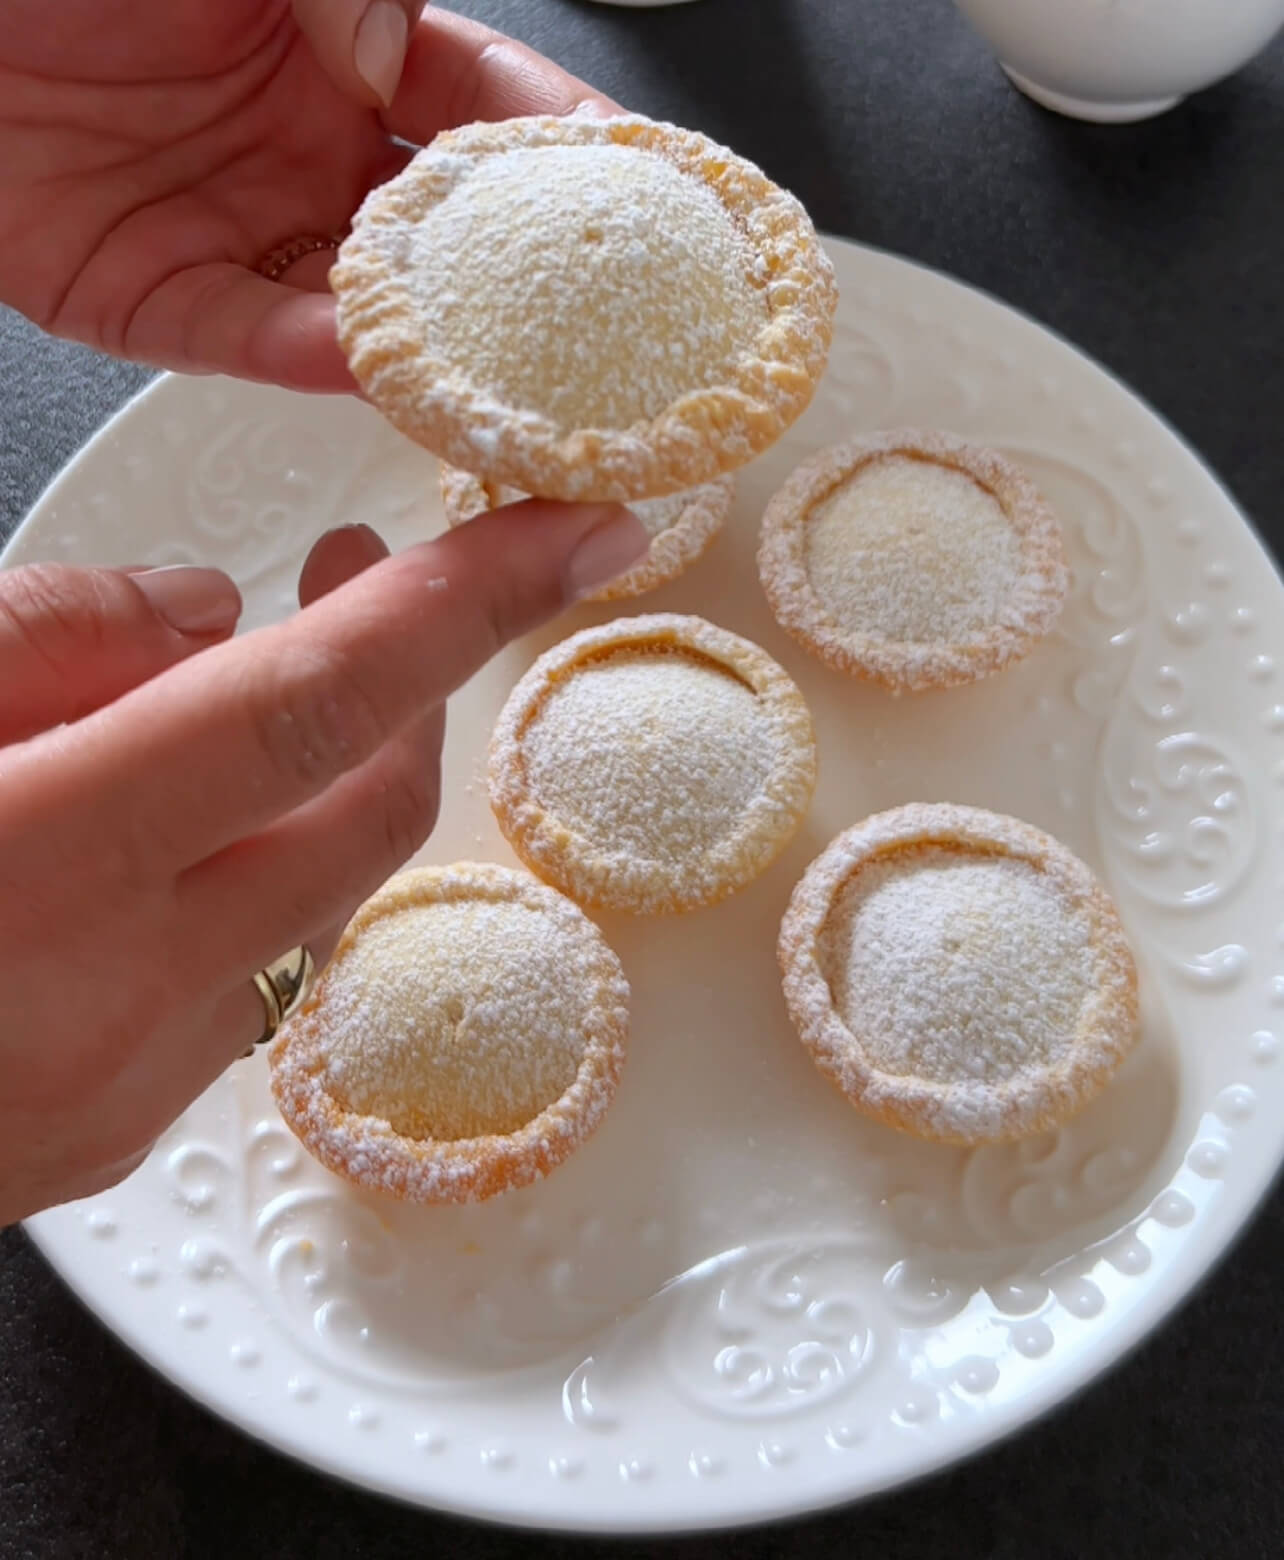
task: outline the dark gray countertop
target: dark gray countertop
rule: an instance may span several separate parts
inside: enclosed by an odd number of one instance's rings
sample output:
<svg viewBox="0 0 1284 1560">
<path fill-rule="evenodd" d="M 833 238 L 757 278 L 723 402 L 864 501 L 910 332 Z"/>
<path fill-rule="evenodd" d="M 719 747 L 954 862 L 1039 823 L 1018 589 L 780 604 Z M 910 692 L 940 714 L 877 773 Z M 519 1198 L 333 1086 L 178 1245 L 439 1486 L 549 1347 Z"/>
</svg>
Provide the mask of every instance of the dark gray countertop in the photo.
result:
<svg viewBox="0 0 1284 1560">
<path fill-rule="evenodd" d="M 634 108 L 706 130 L 756 160 L 805 201 L 819 226 L 911 257 L 987 289 L 1065 335 L 1117 373 L 1162 412 L 1219 473 L 1279 556 L 1284 538 L 1284 39 L 1237 77 L 1150 124 L 1106 130 L 1055 119 L 1014 94 L 947 0 L 706 0 L 668 10 L 622 10 L 565 0 L 473 0 L 457 7 L 523 37 Z M 932 1482 L 845 1512 L 744 1536 L 616 1545 L 517 1536 L 412 1512 L 332 1483 L 248 1442 L 155 1378 L 79 1308 L 17 1230 L 0 1234 L 0 1556 L 390 1558 L 424 1551 L 473 1559 L 594 1553 L 795 1557 L 864 1552 L 910 1557 L 1277 1556 L 1284 1547 L 1284 1352 L 1277 1310 L 1284 1273 L 1284 1196 L 1277 1192 L 1216 1275 L 1164 1330 L 1105 1380 L 1019 1439 Z M 0 541 L 63 462 L 146 375 L 41 338 L 20 319 L 0 314 Z"/>
</svg>

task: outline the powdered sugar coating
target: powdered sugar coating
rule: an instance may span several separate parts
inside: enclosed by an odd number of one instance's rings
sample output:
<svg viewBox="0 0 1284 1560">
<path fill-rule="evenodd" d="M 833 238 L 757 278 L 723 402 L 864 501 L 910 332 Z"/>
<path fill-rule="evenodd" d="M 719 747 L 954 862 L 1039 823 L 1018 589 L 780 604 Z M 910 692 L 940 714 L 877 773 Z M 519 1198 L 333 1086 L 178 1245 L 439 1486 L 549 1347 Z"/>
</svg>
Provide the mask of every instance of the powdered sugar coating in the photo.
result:
<svg viewBox="0 0 1284 1560">
<path fill-rule="evenodd" d="M 918 1136 L 966 1144 L 1021 1138 L 1048 1129 L 1078 1111 L 1101 1090 L 1138 1037 L 1136 969 L 1115 909 L 1087 867 L 1053 838 L 1017 820 L 975 809 L 941 804 L 910 804 L 867 819 L 834 840 L 799 881 L 782 925 L 778 950 L 790 1016 L 820 1069 L 865 1113 Z"/>
<path fill-rule="evenodd" d="M 1069 593 L 1070 577 L 1058 522 L 1026 476 L 1001 455 L 939 432 L 905 430 L 859 438 L 820 452 L 795 470 L 765 510 L 759 558 L 761 580 L 777 620 L 798 642 L 835 667 L 899 692 L 966 683 L 996 672 L 1031 649 L 1053 626 Z"/>
<path fill-rule="evenodd" d="M 445 132 L 364 202 L 332 272 L 341 344 L 366 395 L 398 428 L 456 467 L 546 498 L 626 501 L 690 488 L 747 462 L 803 412 L 825 367 L 836 300 L 832 268 L 801 205 L 747 162 L 698 134 L 632 116 L 606 120 L 573 116 L 519 119 Z"/>
<path fill-rule="evenodd" d="M 395 877 L 357 912 L 305 1008 L 283 1027 L 271 1055 L 272 1090 L 285 1120 L 313 1155 L 333 1171 L 361 1185 L 416 1202 L 472 1202 L 539 1178 L 565 1159 L 596 1127 L 615 1093 L 624 1057 L 630 992 L 618 959 L 576 905 L 525 873 L 487 864 L 413 870 Z"/>
<path fill-rule="evenodd" d="M 753 272 L 755 256 L 711 189 L 666 160 L 617 143 L 523 146 L 479 160 L 448 197 L 427 208 L 416 227 L 406 259 L 425 329 L 448 372 L 473 377 L 502 403 L 545 417 L 562 435 L 588 425 L 616 432 L 655 418 L 684 393 L 722 383 L 768 321 L 767 300 Z M 530 319 L 558 322 L 557 330 L 531 330 Z M 513 286 L 514 257 L 520 257 L 520 286 Z"/>
<path fill-rule="evenodd" d="M 897 642 L 968 641 L 1002 618 L 1025 566 L 1019 540 L 996 498 L 971 478 L 953 468 L 893 454 L 866 463 L 813 508 L 806 530 L 805 552 L 808 577 L 820 603 L 837 623 L 872 625 L 883 637 Z"/>
<path fill-rule="evenodd" d="M 596 951 L 587 937 L 581 947 L 553 929 L 546 911 L 518 900 L 430 902 L 369 924 L 335 967 L 326 996 L 325 1083 L 330 1094 L 349 1111 L 382 1117 L 404 1135 L 441 1140 L 510 1133 L 525 1125 L 564 1093 L 573 1081 L 583 1054 L 587 1010 L 596 995 L 583 970 Z"/>
<path fill-rule="evenodd" d="M 584 904 L 650 915 L 709 905 L 746 885 L 772 862 L 802 821 L 815 784 L 816 760 L 811 718 L 800 693 L 786 673 L 757 646 L 699 618 L 658 614 L 620 620 L 573 635 L 538 660 L 513 691 L 497 723 L 490 754 L 491 803 L 505 835 L 526 864 Z"/>
<path fill-rule="evenodd" d="M 649 649 L 621 652 L 589 662 L 548 691 L 537 719 L 528 726 L 523 745 L 528 786 L 541 803 L 581 837 L 610 841 L 615 849 L 668 871 L 681 871 L 686 862 L 717 850 L 738 819 L 761 792 L 775 761 L 756 693 L 717 667 L 679 655 L 657 656 Z"/>
<path fill-rule="evenodd" d="M 713 481 L 683 492 L 629 504 L 653 540 L 648 554 L 628 571 L 584 599 L 598 602 L 633 597 L 651 591 L 681 575 L 706 552 L 726 523 L 735 495 L 735 477 L 729 473 Z M 442 464 L 439 473 L 447 523 L 454 528 L 496 507 L 521 502 L 529 496 L 509 486 L 489 484 L 467 472 Z"/>
<path fill-rule="evenodd" d="M 1001 1084 L 1031 1066 L 1058 1065 L 1072 1043 L 1080 1010 L 1095 981 L 1095 961 L 1085 920 L 1066 916 L 1063 902 L 1031 864 L 1015 857 L 961 855 L 958 849 L 928 846 L 879 858 L 854 873 L 838 893 L 818 940 L 818 963 L 829 984 L 838 1015 L 850 1030 L 860 1028 L 865 1053 L 878 1070 L 948 1084 L 964 1076 Z"/>
</svg>

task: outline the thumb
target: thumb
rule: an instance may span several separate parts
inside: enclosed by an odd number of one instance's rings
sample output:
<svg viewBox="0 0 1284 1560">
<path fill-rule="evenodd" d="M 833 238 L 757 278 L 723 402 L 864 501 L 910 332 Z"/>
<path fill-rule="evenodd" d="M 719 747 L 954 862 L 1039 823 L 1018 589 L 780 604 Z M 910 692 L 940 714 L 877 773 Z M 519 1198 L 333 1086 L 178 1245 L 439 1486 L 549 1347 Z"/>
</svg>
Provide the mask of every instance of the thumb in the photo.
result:
<svg viewBox="0 0 1284 1560">
<path fill-rule="evenodd" d="M 234 582 L 218 570 L 184 566 L 133 571 L 73 568 L 57 565 L 33 565 L 0 573 L 0 746 L 78 718 L 110 702 L 196 651 L 229 637 L 240 615 L 241 600 Z"/>
<path fill-rule="evenodd" d="M 362 104 L 389 106 L 400 81 L 410 34 L 427 0 L 291 0 L 295 18 L 326 73 L 344 93 Z"/>
</svg>

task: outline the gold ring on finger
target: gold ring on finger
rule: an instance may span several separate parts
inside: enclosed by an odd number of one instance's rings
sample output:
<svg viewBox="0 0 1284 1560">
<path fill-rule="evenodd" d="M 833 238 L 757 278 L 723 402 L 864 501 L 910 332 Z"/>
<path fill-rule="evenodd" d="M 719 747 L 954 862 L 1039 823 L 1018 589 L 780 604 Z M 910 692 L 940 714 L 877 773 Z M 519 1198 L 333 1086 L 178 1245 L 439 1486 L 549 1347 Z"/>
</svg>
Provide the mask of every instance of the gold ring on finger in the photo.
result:
<svg viewBox="0 0 1284 1560">
<path fill-rule="evenodd" d="M 310 995 L 315 979 L 315 964 L 307 945 L 300 945 L 272 962 L 253 976 L 253 983 L 263 1003 L 266 1024 L 261 1035 L 242 1055 L 249 1056 L 259 1047 L 271 1041 L 283 1023 L 297 1012 Z"/>
</svg>

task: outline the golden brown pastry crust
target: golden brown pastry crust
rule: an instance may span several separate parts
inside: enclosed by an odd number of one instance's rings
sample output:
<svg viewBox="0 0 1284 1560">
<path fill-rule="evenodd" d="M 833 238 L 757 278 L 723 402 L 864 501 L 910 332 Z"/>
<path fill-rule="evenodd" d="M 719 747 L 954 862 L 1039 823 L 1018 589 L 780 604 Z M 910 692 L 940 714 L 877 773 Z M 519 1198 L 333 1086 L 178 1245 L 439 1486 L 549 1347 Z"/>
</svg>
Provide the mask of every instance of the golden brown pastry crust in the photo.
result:
<svg viewBox="0 0 1284 1560">
<path fill-rule="evenodd" d="M 772 498 L 764 514 L 758 563 L 763 588 L 779 624 L 802 645 L 836 670 L 874 682 L 896 693 L 960 685 L 988 676 L 1028 653 L 1053 627 L 1068 595 L 1070 580 L 1059 523 L 1026 475 L 1002 455 L 942 432 L 902 430 L 859 437 L 820 451 L 798 466 Z M 904 456 L 954 469 L 969 476 L 996 499 L 1018 536 L 1023 564 L 1022 576 L 1006 602 L 1003 618 L 962 643 L 945 640 L 906 642 L 885 637 L 873 626 L 839 623 L 818 596 L 807 570 L 807 525 L 816 508 L 864 466 L 887 456 Z"/>
<path fill-rule="evenodd" d="M 595 1130 L 614 1096 L 623 1065 L 628 1031 L 629 988 L 619 961 L 596 928 L 574 904 L 527 873 L 491 864 L 459 863 L 452 866 L 411 870 L 394 877 L 356 912 L 306 1006 L 283 1026 L 270 1054 L 272 1092 L 285 1121 L 311 1154 L 330 1170 L 356 1184 L 414 1203 L 476 1202 L 539 1179 L 563 1161 Z M 557 935 L 573 938 L 589 951 L 588 1023 L 577 1073 L 565 1092 L 517 1131 L 443 1141 L 405 1135 L 385 1121 L 347 1108 L 326 1088 L 327 993 L 344 959 L 370 925 L 400 912 L 434 904 L 478 899 L 519 903 L 547 918 Z"/>
<path fill-rule="evenodd" d="M 837 295 L 832 267 L 801 204 L 746 161 L 697 133 L 631 116 L 606 120 L 578 115 L 475 124 L 440 134 L 405 170 L 366 197 L 329 277 L 338 302 L 338 336 L 356 380 L 371 402 L 401 431 L 456 467 L 540 497 L 585 501 L 628 501 L 692 488 L 741 465 L 775 441 L 808 405 L 826 365 Z M 753 282 L 767 298 L 768 314 L 751 351 L 741 354 L 724 385 L 693 387 L 653 418 L 626 429 L 560 429 L 540 414 L 496 404 L 484 385 L 472 383 L 434 356 L 413 290 L 404 284 L 395 252 L 432 206 L 446 198 L 481 160 L 518 149 L 615 144 L 662 158 L 716 195 L 754 254 Z"/>
<path fill-rule="evenodd" d="M 1019 1139 L 1050 1129 L 1082 1109 L 1101 1091 L 1138 1038 L 1137 970 L 1114 905 L 1085 864 L 1055 839 L 1018 820 L 977 809 L 943 804 L 909 804 L 868 818 L 837 837 L 811 865 L 797 886 L 781 926 L 778 953 L 787 1007 L 798 1034 L 821 1072 L 864 1114 L 912 1135 L 958 1145 Z M 1083 919 L 1094 961 L 1095 989 L 1083 1007 L 1072 1045 L 1057 1066 L 1036 1067 L 995 1083 L 960 1068 L 957 1079 L 948 1083 L 916 1075 L 893 1075 L 880 1069 L 838 1010 L 831 984 L 823 969 L 819 942 L 841 892 L 866 866 L 902 859 L 910 866 L 916 854 L 933 847 L 959 853 L 959 857 L 1014 858 L 1032 865 L 1064 904 L 1066 915 Z"/>
<path fill-rule="evenodd" d="M 650 550 L 639 563 L 601 589 L 583 598 L 593 603 L 632 598 L 652 591 L 680 576 L 706 553 L 725 525 L 735 496 L 735 476 L 729 474 L 682 494 L 659 500 L 639 500 L 632 506 L 636 514 L 647 502 L 680 507 L 671 523 L 653 534 Z M 453 528 L 495 508 L 521 502 L 529 496 L 509 487 L 487 484 L 479 478 L 442 463 L 439 471 L 446 522 Z"/>
<path fill-rule="evenodd" d="M 716 903 L 748 884 L 769 866 L 797 830 L 809 805 L 816 778 L 815 740 L 810 714 L 799 690 L 782 668 L 757 645 L 697 617 L 657 614 L 616 620 L 571 636 L 541 657 L 516 686 L 499 717 L 491 743 L 489 768 L 491 804 L 501 828 L 519 857 L 533 870 L 586 906 L 649 914 L 673 913 Z M 676 864 L 641 858 L 612 839 L 589 838 L 547 807 L 531 788 L 523 749 L 548 697 L 581 669 L 633 651 L 660 657 L 687 656 L 697 665 L 713 666 L 754 694 L 768 747 L 768 771 L 762 789 L 748 808 L 731 816 L 715 847 Z M 586 789 L 605 783 L 601 776 L 585 773 Z"/>
</svg>

